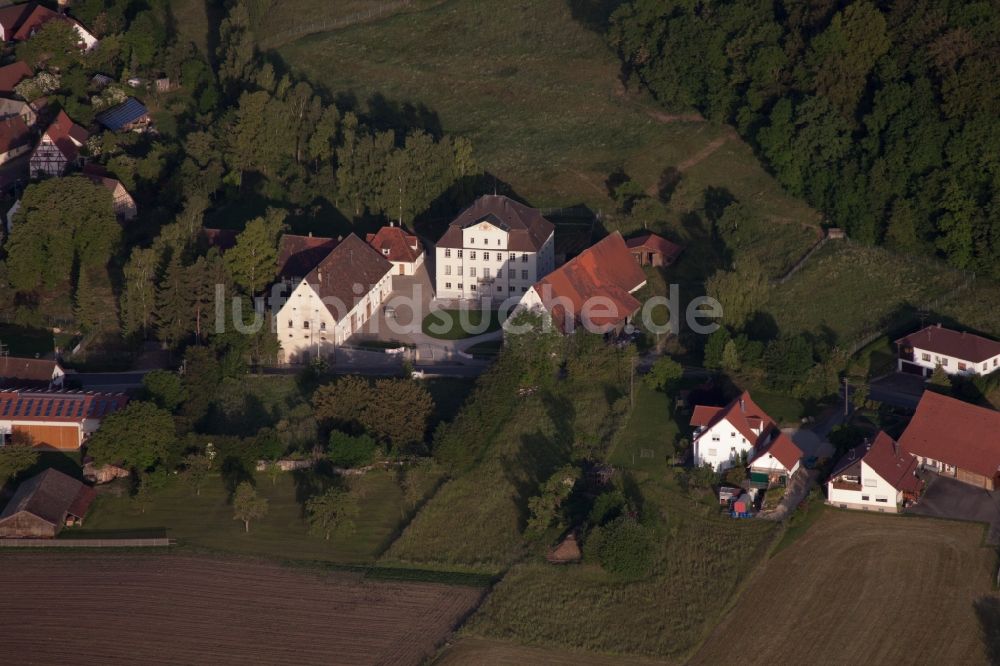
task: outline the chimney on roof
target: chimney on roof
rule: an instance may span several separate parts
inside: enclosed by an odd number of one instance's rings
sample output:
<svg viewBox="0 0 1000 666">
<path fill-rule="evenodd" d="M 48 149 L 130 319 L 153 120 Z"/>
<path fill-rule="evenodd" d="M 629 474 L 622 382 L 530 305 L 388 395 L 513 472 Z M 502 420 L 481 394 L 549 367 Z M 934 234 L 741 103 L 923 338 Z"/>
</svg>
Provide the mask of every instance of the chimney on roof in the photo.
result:
<svg viewBox="0 0 1000 666">
<path fill-rule="evenodd" d="M 323 280 L 322 275 L 322 271 L 321 269 L 317 271 L 318 280 L 321 284 Z"/>
<path fill-rule="evenodd" d="M 864 443 L 866 451 L 870 450 L 872 445 L 870 440 L 866 437 L 864 440 Z"/>
<path fill-rule="evenodd" d="M 937 324 L 937 328 L 941 328 L 942 326 L 941 322 L 938 322 Z"/>
<path fill-rule="evenodd" d="M 308 237 L 312 238 L 311 237 L 313 236 L 313 232 L 311 231 L 308 232 Z"/>
<path fill-rule="evenodd" d="M 739 401 L 741 412 L 745 412 L 745 402 L 743 398 L 741 397 Z"/>
</svg>

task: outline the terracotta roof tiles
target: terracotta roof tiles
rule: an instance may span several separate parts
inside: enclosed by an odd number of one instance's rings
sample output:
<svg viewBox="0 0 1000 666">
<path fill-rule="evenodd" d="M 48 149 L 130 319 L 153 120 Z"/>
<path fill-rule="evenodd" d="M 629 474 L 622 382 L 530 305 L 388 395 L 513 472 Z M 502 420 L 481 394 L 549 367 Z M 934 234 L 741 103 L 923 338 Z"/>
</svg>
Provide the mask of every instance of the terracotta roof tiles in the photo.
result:
<svg viewBox="0 0 1000 666">
<path fill-rule="evenodd" d="M 1000 355 L 1000 342 L 962 331 L 957 331 L 942 327 L 938 324 L 930 326 L 895 341 L 899 344 L 917 348 L 941 355 L 949 356 L 974 363 L 979 363 Z"/>
<path fill-rule="evenodd" d="M 337 239 L 314 236 L 305 236 L 290 234 L 283 234 L 279 241 L 278 262 L 278 276 L 284 279 L 291 278 L 302 278 L 309 274 L 338 244 Z"/>
<path fill-rule="evenodd" d="M 392 270 L 392 265 L 387 259 L 353 233 L 340 242 L 304 279 L 321 298 L 328 309 L 337 321 L 341 320 L 354 305 Z"/>
<path fill-rule="evenodd" d="M 416 236 L 405 232 L 402 228 L 394 226 L 387 226 L 379 229 L 377 233 L 367 234 L 366 241 L 375 249 L 381 253 L 391 262 L 401 262 L 412 263 L 416 261 L 423 252 L 422 244 Z"/>
<path fill-rule="evenodd" d="M 970 404 L 932 391 L 925 391 L 911 421 L 898 441 L 902 448 L 915 455 L 935 460 L 991 478 L 995 478 L 1000 470 L 1000 412 Z"/>
</svg>

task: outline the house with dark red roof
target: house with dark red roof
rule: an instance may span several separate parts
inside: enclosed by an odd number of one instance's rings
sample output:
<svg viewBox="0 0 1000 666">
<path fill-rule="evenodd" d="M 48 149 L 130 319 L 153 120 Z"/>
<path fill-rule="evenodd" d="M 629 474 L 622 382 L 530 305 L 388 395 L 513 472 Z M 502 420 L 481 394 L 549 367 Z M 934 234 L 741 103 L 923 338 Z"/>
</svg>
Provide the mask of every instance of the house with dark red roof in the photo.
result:
<svg viewBox="0 0 1000 666">
<path fill-rule="evenodd" d="M 672 265 L 682 251 L 683 247 L 651 232 L 646 232 L 625 241 L 629 251 L 640 266 L 666 267 Z"/>
<path fill-rule="evenodd" d="M 723 407 L 701 405 L 695 406 L 690 423 L 693 430 L 693 457 L 695 466 L 710 465 L 715 471 L 720 472 L 738 465 L 745 456 L 752 471 L 767 477 L 767 481 L 775 481 L 789 477 L 799 469 L 803 452 L 789 437 L 782 432 L 776 422 L 754 402 L 748 391 L 744 391 L 741 395 Z"/>
<path fill-rule="evenodd" d="M 966 332 L 945 328 L 938 323 L 896 340 L 898 355 L 898 368 L 900 372 L 917 372 L 927 377 L 938 365 L 949 375 L 987 375 L 1000 368 L 1000 342 Z"/>
<path fill-rule="evenodd" d="M 23 155 L 31 150 L 33 142 L 29 128 L 18 114 L 0 119 L 0 165 Z"/>
<path fill-rule="evenodd" d="M 275 315 L 277 334 L 282 350 L 282 360 L 286 363 L 301 363 L 332 354 L 337 346 L 362 329 L 391 291 L 393 269 L 389 259 L 352 233 L 338 244 L 315 266 L 295 288 Z"/>
<path fill-rule="evenodd" d="M 10 38 L 14 41 L 26 41 L 32 37 L 47 23 L 53 20 L 66 21 L 71 25 L 77 34 L 81 48 L 88 51 L 94 48 L 98 42 L 97 38 L 85 28 L 82 24 L 66 15 L 49 9 L 43 6 L 32 3 L 14 6 L 17 7 L 31 7 L 30 11 L 21 20 L 16 30 Z"/>
<path fill-rule="evenodd" d="M 22 61 L 16 61 L 16 62 L 0 67 L 0 94 L 11 95 L 15 93 L 15 87 L 23 80 L 32 76 L 33 74 L 31 67 L 26 63 Z"/>
<path fill-rule="evenodd" d="M 604 333 L 623 328 L 642 305 L 633 294 L 647 283 L 643 270 L 632 260 L 621 234 L 615 231 L 533 285 L 521 299 L 520 306 L 528 310 L 542 309 L 548 312 L 556 329 L 567 334 L 580 326 L 591 332 Z"/>
<path fill-rule="evenodd" d="M 45 389 L 62 388 L 65 376 L 65 372 L 57 360 L 52 360 L 4 356 L 0 356 L 0 388 L 36 388 Z"/>
<path fill-rule="evenodd" d="M 57 470 L 50 468 L 22 482 L 0 515 L 0 538 L 54 538 L 64 526 L 80 525 L 96 495 L 93 488 Z"/>
<path fill-rule="evenodd" d="M 991 491 L 1000 488 L 1000 412 L 968 403 L 931 391 L 925 391 L 913 417 L 898 441 L 900 446 L 915 457 L 919 464 L 936 472 Z"/>
<path fill-rule="evenodd" d="M 422 265 L 424 260 L 424 253 L 422 244 L 416 235 L 410 234 L 400 227 L 392 225 L 381 228 L 376 234 L 367 233 L 366 241 L 375 249 L 381 253 L 392 263 L 394 275 L 414 275 L 418 267 Z"/>
<path fill-rule="evenodd" d="M 36 3 L 32 3 L 13 4 L 0 8 L 0 41 L 6 42 L 13 41 L 18 30 L 37 7 Z"/>
<path fill-rule="evenodd" d="M 310 274 L 316 267 L 339 243 L 338 239 L 314 236 L 310 233 L 306 236 L 291 234 L 283 234 L 279 240 L 277 277 L 293 288 L 306 276 Z"/>
<path fill-rule="evenodd" d="M 554 225 L 537 210 L 501 195 L 486 195 L 479 198 L 457 216 L 437 243 L 435 259 L 436 295 L 442 299 L 491 299 L 501 302 L 513 297 L 520 298 L 535 283 L 555 268 Z"/>
<path fill-rule="evenodd" d="M 827 503 L 842 508 L 895 513 L 918 498 L 923 488 L 923 481 L 917 476 L 918 460 L 887 434 L 880 431 L 873 441 L 866 441 L 847 451 L 833 467 L 827 481 Z"/>
<path fill-rule="evenodd" d="M 64 111 L 60 111 L 56 117 L 46 130 L 31 156 L 29 164 L 30 174 L 34 176 L 61 176 L 70 165 L 80 163 L 80 151 L 89 137 L 87 130 L 73 122 Z"/>
<path fill-rule="evenodd" d="M 16 436 L 23 436 L 29 439 L 34 446 L 59 450 L 75 450 L 80 448 L 89 436 L 98 429 L 102 420 L 125 405 L 129 399 L 123 394 L 117 394 L 71 391 L 56 391 L 12 389 L 2 389 L 0 393 L 0 444 L 7 444 Z"/>
</svg>

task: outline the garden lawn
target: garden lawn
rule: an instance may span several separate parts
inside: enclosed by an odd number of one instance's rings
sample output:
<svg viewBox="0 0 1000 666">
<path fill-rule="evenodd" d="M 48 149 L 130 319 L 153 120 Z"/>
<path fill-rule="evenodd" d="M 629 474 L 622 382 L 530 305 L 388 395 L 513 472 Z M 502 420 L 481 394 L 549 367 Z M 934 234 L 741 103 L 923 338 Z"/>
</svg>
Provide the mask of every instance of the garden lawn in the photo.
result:
<svg viewBox="0 0 1000 666">
<path fill-rule="evenodd" d="M 437 339 L 448 340 L 458 340 L 500 330 L 501 324 L 498 311 L 490 309 L 485 311 L 477 308 L 459 310 L 438 310 L 427 315 L 422 322 L 422 333 Z"/>
<path fill-rule="evenodd" d="M 681 661 L 694 650 L 713 627 L 750 572 L 760 562 L 777 533 L 778 525 L 765 521 L 740 521 L 722 517 L 709 504 L 691 500 L 675 486 L 665 486 L 662 476 L 638 474 L 637 482 L 649 511 L 659 512 L 667 528 L 660 537 L 661 549 L 651 577 L 627 584 L 612 578 L 598 566 L 588 562 L 586 541 L 583 565 L 552 566 L 538 558 L 512 567 L 465 629 L 467 635 L 492 639 L 511 640 L 531 645 L 653 657 Z"/>
<path fill-rule="evenodd" d="M 672 402 L 665 393 L 651 389 L 637 379 L 636 384 L 635 406 L 625 425 L 616 435 L 608 461 L 616 467 L 659 473 L 665 472 L 675 451 L 675 444 L 680 430 L 672 417 Z"/>
<path fill-rule="evenodd" d="M 259 493 L 268 500 L 268 514 L 263 518 L 251 523 L 250 532 L 244 533 L 242 522 L 234 519 L 228 493 L 220 476 L 212 475 L 205 483 L 199 496 L 177 477 L 171 478 L 165 487 L 153 490 L 144 512 L 129 496 L 116 497 L 102 489 L 87 518 L 85 527 L 67 531 L 68 536 L 83 537 L 90 532 L 103 534 L 116 531 L 148 532 L 157 528 L 164 528 L 168 537 L 177 539 L 180 544 L 221 551 L 293 559 L 327 561 L 341 563 L 365 563 L 373 561 L 393 538 L 403 518 L 402 494 L 393 476 L 388 472 L 376 471 L 368 474 L 361 481 L 364 494 L 354 533 L 326 540 L 310 536 L 301 498 L 309 496 L 312 491 L 298 473 L 282 473 L 273 484 L 266 474 L 259 474 L 256 484 Z"/>
<path fill-rule="evenodd" d="M 3 343 L 5 351 L 12 356 L 30 357 L 43 356 L 53 353 L 53 335 L 49 330 L 25 327 L 12 324 L 0 324 L 0 343 Z"/>
</svg>

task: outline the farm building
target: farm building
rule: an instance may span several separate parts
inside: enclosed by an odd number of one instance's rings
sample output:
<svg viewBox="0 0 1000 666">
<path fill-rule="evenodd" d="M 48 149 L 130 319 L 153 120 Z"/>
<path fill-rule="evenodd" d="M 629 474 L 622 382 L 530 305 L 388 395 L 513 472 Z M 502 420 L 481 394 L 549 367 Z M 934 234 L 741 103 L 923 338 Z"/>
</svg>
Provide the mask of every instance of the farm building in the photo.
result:
<svg viewBox="0 0 1000 666">
<path fill-rule="evenodd" d="M 551 314 L 556 330 L 569 334 L 578 326 L 583 325 L 593 332 L 606 332 L 620 330 L 629 322 L 642 305 L 632 294 L 647 284 L 645 274 L 632 259 L 620 233 L 614 232 L 533 285 L 521 299 L 520 305 L 528 310 L 543 309 Z"/>
<path fill-rule="evenodd" d="M 125 405 L 128 399 L 124 394 L 110 394 L 69 391 L 37 391 L 13 389 L 0 391 L 0 443 L 6 444 L 16 435 L 31 437 L 32 445 L 59 450 L 77 450 L 99 426 L 102 419 Z"/>
<path fill-rule="evenodd" d="M 279 240 L 277 277 L 292 289 L 321 262 L 339 244 L 337 239 L 307 235 L 283 234 Z"/>
<path fill-rule="evenodd" d="M 95 116 L 95 121 L 110 131 L 131 131 L 140 130 L 148 126 L 151 121 L 146 107 L 135 98 L 131 97 L 124 102 Z"/>
<path fill-rule="evenodd" d="M 627 240 L 626 244 L 633 257 L 640 266 L 666 267 L 672 265 L 682 251 L 682 247 L 654 233 L 648 232 Z"/>
<path fill-rule="evenodd" d="M 798 469 L 802 451 L 752 399 L 749 392 L 744 391 L 740 396 L 724 407 L 699 405 L 695 406 L 690 423 L 693 428 L 693 453 L 695 466 L 710 465 L 715 471 L 723 471 L 737 465 L 745 454 L 750 463 L 752 474 L 760 475 L 761 480 L 767 482 L 789 476 Z"/>
<path fill-rule="evenodd" d="M 939 365 L 947 374 L 970 375 L 987 375 L 1000 368 L 1000 342 L 966 332 L 949 329 L 937 324 L 923 329 L 897 340 L 899 371 L 916 371 L 927 377 Z"/>
<path fill-rule="evenodd" d="M 278 338 L 282 347 L 282 357 L 285 363 L 301 363 L 313 358 L 327 356 L 352 335 L 363 327 L 391 290 L 392 265 L 385 257 L 352 233 L 336 246 L 295 288 L 276 315 Z"/>
<path fill-rule="evenodd" d="M 0 356 L 0 388 L 22 388 L 55 389 L 62 388 L 65 376 L 65 372 L 57 361 L 53 360 Z"/>
<path fill-rule="evenodd" d="M 23 122 L 26 127 L 30 128 L 34 126 L 38 118 L 36 109 L 30 104 L 22 100 L 0 97 L 0 119 L 5 119 L 19 117 Z"/>
<path fill-rule="evenodd" d="M 23 3 L 21 4 L 13 4 L 0 8 L 0 41 L 7 42 L 13 41 L 16 33 L 36 7 L 35 3 Z"/>
<path fill-rule="evenodd" d="M 919 464 L 940 474 L 953 477 L 960 481 L 991 490 L 1000 489 L 1000 412 L 974 405 L 930 391 L 925 391 L 911 421 L 899 439 L 899 446 L 916 457 Z"/>
<path fill-rule="evenodd" d="M 93 488 L 59 471 L 50 468 L 22 482 L 0 515 L 0 538 L 54 538 L 64 526 L 81 524 L 96 494 Z"/>
<path fill-rule="evenodd" d="M 417 268 L 423 264 L 424 258 L 424 251 L 421 243 L 417 236 L 405 232 L 402 228 L 395 226 L 381 227 L 377 233 L 367 235 L 366 240 L 370 245 L 385 256 L 392 263 L 394 274 L 403 275 L 413 275 Z"/>
<path fill-rule="evenodd" d="M 880 431 L 873 442 L 865 442 L 846 452 L 833 468 L 827 482 L 827 502 L 838 507 L 885 512 L 898 512 L 907 502 L 916 500 L 924 484 L 916 475 L 918 460 L 905 450 L 886 433 Z"/>
<path fill-rule="evenodd" d="M 32 38 L 45 24 L 52 20 L 68 21 L 79 37 L 79 47 L 86 51 L 93 49 L 98 43 L 98 39 L 81 24 L 68 16 L 34 3 L 26 3 L 22 5 L 13 5 L 19 8 L 30 8 L 30 12 L 19 17 L 16 30 L 10 38 L 16 41 L 25 41 Z"/>
</svg>

